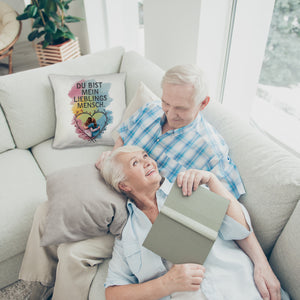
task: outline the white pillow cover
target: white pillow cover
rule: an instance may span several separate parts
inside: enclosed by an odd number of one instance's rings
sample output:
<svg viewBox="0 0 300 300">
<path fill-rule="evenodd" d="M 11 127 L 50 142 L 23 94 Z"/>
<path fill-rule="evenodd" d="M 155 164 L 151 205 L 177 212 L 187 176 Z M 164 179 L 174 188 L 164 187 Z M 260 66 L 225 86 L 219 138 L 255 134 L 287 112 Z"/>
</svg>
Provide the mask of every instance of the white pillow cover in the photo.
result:
<svg viewBox="0 0 300 300">
<path fill-rule="evenodd" d="M 153 101 L 160 100 L 160 98 L 156 95 L 142 82 L 140 82 L 137 90 L 134 96 L 130 102 L 123 115 L 121 123 L 125 121 L 140 108 L 146 104 L 147 103 Z M 119 134 L 117 130 L 112 131 L 112 136 L 115 142 L 119 135 Z"/>
<path fill-rule="evenodd" d="M 125 97 L 125 73 L 114 73 L 116 74 L 85 76 L 55 75 L 48 75 L 54 92 L 56 119 L 56 126 L 55 135 L 53 143 L 53 148 L 59 148 L 74 147 L 100 144 L 105 145 L 113 145 L 112 132 L 120 122 L 126 106 Z"/>
</svg>

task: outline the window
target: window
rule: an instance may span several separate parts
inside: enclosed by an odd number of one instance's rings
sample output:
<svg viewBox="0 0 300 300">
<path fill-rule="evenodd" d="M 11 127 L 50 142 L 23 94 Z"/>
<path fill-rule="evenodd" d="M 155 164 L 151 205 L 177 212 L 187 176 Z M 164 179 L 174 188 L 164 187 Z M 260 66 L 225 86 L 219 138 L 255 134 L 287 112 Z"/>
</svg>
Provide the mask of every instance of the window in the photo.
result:
<svg viewBox="0 0 300 300">
<path fill-rule="evenodd" d="M 300 55 L 300 6 L 299 0 L 276 0 L 275 4 L 263 63 L 260 75 L 255 98 L 252 106 L 251 117 L 251 123 L 259 128 L 271 137 L 300 156 Z"/>
</svg>

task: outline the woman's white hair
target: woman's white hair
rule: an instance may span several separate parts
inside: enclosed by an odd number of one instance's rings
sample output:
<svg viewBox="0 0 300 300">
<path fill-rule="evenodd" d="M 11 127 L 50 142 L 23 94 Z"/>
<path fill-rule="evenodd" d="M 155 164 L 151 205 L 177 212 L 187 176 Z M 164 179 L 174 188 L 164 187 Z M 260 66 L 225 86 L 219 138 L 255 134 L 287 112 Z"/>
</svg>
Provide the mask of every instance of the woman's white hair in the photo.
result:
<svg viewBox="0 0 300 300">
<path fill-rule="evenodd" d="M 100 172 L 106 183 L 112 186 L 116 191 L 121 192 L 119 188 L 119 183 L 125 180 L 126 178 L 124 171 L 123 166 L 117 159 L 118 155 L 122 153 L 128 153 L 133 152 L 144 151 L 143 149 L 137 146 L 131 145 L 127 145 L 118 148 L 112 151 L 111 155 L 109 156 L 103 161 Z"/>
<path fill-rule="evenodd" d="M 204 72 L 196 65 L 187 64 L 185 65 L 178 65 L 168 70 L 165 74 L 161 83 L 162 89 L 164 84 L 168 84 L 181 85 L 190 84 L 194 86 L 194 93 L 193 97 L 196 104 L 200 104 L 208 95 L 208 85 L 205 76 Z"/>
</svg>

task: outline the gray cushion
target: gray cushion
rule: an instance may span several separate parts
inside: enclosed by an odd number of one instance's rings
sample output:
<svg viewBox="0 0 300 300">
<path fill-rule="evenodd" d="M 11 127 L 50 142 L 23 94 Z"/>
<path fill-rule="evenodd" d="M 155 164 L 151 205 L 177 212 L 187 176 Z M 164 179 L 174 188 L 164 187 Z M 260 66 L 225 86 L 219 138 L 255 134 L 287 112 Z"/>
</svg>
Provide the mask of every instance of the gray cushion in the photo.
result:
<svg viewBox="0 0 300 300">
<path fill-rule="evenodd" d="M 19 148 L 26 149 L 54 136 L 55 126 L 55 119 L 54 98 L 51 86 L 48 78 L 48 74 L 81 75 L 106 74 L 118 72 L 124 50 L 123 48 L 119 47 L 79 57 L 75 59 L 45 67 L 18 73 L 2 77 L 0 83 L 0 103 L 5 113 L 16 144 Z"/>
<path fill-rule="evenodd" d="M 58 171 L 52 174 L 47 177 L 47 191 L 49 203 L 49 211 L 47 216 L 45 230 L 41 242 L 42 246 L 53 244 L 57 245 L 61 243 L 77 241 L 104 235 L 108 233 L 118 236 L 120 236 L 127 219 L 126 197 L 116 192 L 106 185 L 99 172 L 94 165 L 84 165 L 77 167 L 69 168 Z"/>
<path fill-rule="evenodd" d="M 293 211 L 300 197 L 300 160 L 289 153 L 264 136 L 245 122 L 218 103 L 210 103 L 204 111 L 204 114 L 209 122 L 219 131 L 229 145 L 231 156 L 237 165 L 246 189 L 246 194 L 240 198 L 247 208 L 250 214 L 255 232 L 266 254 L 269 255 L 271 250 Z"/>
</svg>

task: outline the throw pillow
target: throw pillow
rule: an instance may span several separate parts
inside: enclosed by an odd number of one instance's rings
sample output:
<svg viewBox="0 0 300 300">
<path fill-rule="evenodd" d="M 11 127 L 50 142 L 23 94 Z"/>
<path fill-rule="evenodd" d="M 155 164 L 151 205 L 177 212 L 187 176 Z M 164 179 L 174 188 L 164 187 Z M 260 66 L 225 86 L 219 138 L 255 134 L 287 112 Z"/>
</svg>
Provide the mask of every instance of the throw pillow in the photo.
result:
<svg viewBox="0 0 300 300">
<path fill-rule="evenodd" d="M 140 82 L 137 90 L 134 96 L 128 105 L 124 113 L 121 121 L 120 124 L 124 122 L 141 107 L 145 105 L 147 103 L 153 101 L 160 100 L 160 98 L 156 95 L 142 82 Z M 112 133 L 112 136 L 115 142 L 119 135 L 119 134 L 116 128 Z"/>
<path fill-rule="evenodd" d="M 113 140 L 110 134 L 120 122 L 126 106 L 125 97 L 125 73 L 118 73 L 114 74 L 89 76 L 48 75 L 53 88 L 55 105 L 56 119 L 56 126 L 55 135 L 53 143 L 53 148 L 61 148 L 82 146 L 100 144 L 109 145 L 113 145 Z"/>
<path fill-rule="evenodd" d="M 123 228 L 126 224 L 127 218 L 126 197 L 107 186 L 99 172 L 94 165 L 83 165 L 83 166 L 68 168 L 55 172 L 47 177 L 47 191 L 49 206 L 44 233 L 41 242 L 41 246 L 52 245 L 56 245 L 67 242 L 73 242 L 104 235 L 110 233 L 116 236 L 120 236 Z"/>
</svg>

